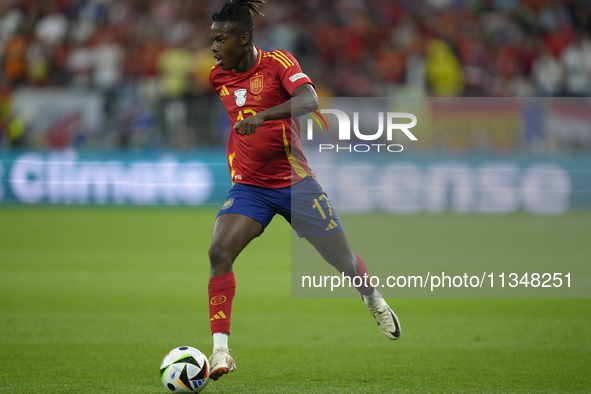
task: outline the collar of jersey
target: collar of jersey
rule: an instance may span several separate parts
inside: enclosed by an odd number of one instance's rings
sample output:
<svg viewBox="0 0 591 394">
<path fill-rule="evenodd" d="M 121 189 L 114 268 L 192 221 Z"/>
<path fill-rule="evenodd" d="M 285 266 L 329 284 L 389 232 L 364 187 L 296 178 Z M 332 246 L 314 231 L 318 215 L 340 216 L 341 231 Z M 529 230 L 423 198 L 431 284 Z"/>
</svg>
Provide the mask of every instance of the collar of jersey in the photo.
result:
<svg viewBox="0 0 591 394">
<path fill-rule="evenodd" d="M 255 45 L 255 47 L 257 51 L 257 63 L 249 70 L 243 73 L 239 73 L 235 71 L 235 69 L 230 70 L 236 75 L 246 75 L 250 73 L 257 68 L 261 61 L 262 57 L 262 51 L 259 47 Z"/>
</svg>

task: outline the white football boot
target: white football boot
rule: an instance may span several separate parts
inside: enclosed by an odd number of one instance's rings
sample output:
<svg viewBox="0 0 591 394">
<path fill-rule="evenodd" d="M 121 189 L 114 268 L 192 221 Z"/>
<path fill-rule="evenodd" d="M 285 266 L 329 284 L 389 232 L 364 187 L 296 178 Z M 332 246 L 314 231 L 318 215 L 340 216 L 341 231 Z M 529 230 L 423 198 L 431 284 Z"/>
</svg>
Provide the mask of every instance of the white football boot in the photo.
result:
<svg viewBox="0 0 591 394">
<path fill-rule="evenodd" d="M 383 298 L 379 298 L 377 304 L 373 306 L 367 306 L 367 307 L 374 317 L 377 323 L 381 330 L 388 338 L 392 340 L 396 340 L 400 337 L 401 333 L 401 328 L 400 323 L 396 315 L 388 305 Z"/>
<path fill-rule="evenodd" d="M 216 381 L 222 376 L 229 373 L 236 369 L 236 364 L 233 359 L 228 350 L 223 348 L 217 348 L 209 359 L 211 371 L 209 376 L 212 380 Z"/>
</svg>

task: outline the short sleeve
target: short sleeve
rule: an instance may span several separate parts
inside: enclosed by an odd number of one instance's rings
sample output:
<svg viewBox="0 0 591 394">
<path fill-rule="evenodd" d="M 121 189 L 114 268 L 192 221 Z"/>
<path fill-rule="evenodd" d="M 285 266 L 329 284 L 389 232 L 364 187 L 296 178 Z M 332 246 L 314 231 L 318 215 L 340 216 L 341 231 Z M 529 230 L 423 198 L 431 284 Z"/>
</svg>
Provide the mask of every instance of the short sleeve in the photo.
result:
<svg viewBox="0 0 591 394">
<path fill-rule="evenodd" d="M 218 70 L 218 66 L 212 66 L 209 75 L 209 82 L 213 90 L 217 93 L 219 93 L 217 84 L 218 85 L 215 81 L 215 75 L 216 75 Z"/>
<path fill-rule="evenodd" d="M 291 96 L 293 92 L 297 87 L 307 83 L 314 85 L 309 77 L 304 73 L 302 71 L 298 62 L 289 52 L 281 50 L 278 50 L 267 53 L 276 60 L 275 65 L 277 68 L 280 79 L 282 84 Z"/>
</svg>

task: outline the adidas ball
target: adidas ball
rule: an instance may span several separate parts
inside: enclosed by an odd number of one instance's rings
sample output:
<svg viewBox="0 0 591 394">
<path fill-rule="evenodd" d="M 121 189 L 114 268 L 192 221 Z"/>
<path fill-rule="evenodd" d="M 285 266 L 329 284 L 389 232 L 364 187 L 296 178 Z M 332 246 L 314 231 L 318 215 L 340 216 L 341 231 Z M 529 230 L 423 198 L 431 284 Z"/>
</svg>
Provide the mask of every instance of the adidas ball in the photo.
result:
<svg viewBox="0 0 591 394">
<path fill-rule="evenodd" d="M 203 390 L 206 386 L 209 380 L 210 367 L 206 356 L 198 349 L 186 346 L 183 346 L 172 350 L 165 356 L 161 364 L 160 371 L 160 375 L 164 386 L 174 393 L 197 393 Z"/>
</svg>

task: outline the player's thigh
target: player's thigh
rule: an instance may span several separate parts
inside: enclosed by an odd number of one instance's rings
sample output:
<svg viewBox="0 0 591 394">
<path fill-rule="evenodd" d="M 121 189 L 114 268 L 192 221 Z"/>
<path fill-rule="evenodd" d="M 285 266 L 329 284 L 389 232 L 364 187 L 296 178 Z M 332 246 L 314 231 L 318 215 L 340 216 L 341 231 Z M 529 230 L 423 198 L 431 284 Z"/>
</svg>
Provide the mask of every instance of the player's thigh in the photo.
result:
<svg viewBox="0 0 591 394">
<path fill-rule="evenodd" d="M 230 190 L 226 200 L 220 209 L 214 226 L 212 242 L 210 249 L 210 259 L 212 266 L 223 263 L 233 263 L 234 260 L 250 241 L 261 234 L 274 216 L 273 191 L 267 189 L 249 185 L 235 184 Z"/>
<path fill-rule="evenodd" d="M 215 260 L 215 259 L 233 262 L 240 253 L 252 240 L 260 235 L 263 231 L 263 224 L 252 218 L 241 214 L 227 213 L 217 217 L 214 226 L 211 246 L 209 251 L 210 259 Z"/>
</svg>

